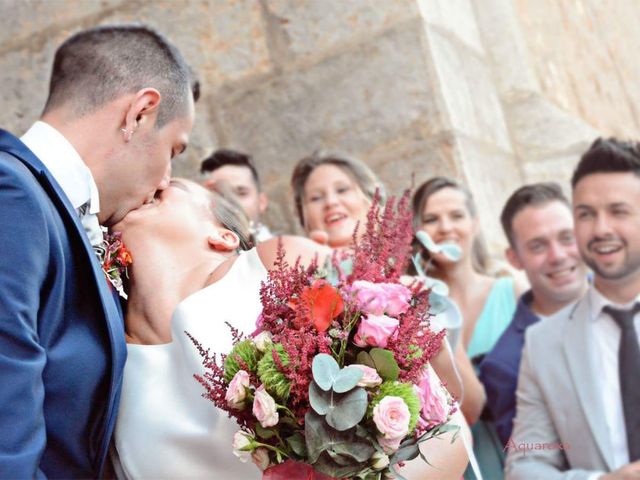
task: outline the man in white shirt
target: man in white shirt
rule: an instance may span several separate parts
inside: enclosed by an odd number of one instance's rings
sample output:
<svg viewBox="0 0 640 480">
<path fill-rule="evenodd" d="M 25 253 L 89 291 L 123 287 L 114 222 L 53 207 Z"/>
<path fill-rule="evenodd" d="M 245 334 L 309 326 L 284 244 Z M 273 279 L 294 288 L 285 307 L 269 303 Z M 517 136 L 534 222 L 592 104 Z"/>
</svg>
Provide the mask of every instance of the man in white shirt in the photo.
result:
<svg viewBox="0 0 640 480">
<path fill-rule="evenodd" d="M 564 479 L 607 480 L 640 478 L 640 285 L 640 146 L 636 143 L 598 139 L 582 157 L 572 177 L 575 236 L 581 255 L 594 274 L 593 283 L 574 307 L 527 329 L 517 392 L 517 410 L 506 468 L 506 479 Z"/>
<path fill-rule="evenodd" d="M 91 28 L 73 35 L 58 48 L 55 55 L 48 99 L 41 117 L 20 140 L 0 129 L 0 327 L 0 478 L 101 478 L 118 405 L 126 349 L 121 312 L 92 247 L 102 241 L 99 223 L 109 227 L 146 202 L 168 185 L 171 159 L 185 149 L 193 122 L 195 93 L 192 73 L 178 50 L 156 31 L 137 24 Z"/>
</svg>

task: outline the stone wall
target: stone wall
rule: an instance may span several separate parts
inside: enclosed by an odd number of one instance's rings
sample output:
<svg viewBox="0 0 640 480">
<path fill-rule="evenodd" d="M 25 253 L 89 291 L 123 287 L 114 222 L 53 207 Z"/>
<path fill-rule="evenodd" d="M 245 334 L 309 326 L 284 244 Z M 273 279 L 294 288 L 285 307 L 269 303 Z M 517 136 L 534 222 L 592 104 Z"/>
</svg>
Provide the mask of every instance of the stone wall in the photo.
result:
<svg viewBox="0 0 640 480">
<path fill-rule="evenodd" d="M 290 170 L 298 158 L 320 147 L 347 152 L 368 162 L 394 194 L 437 173 L 461 177 L 474 190 L 490 245 L 496 251 L 504 241 L 498 225 L 498 213 L 506 197 L 520 183 L 545 179 L 567 180 L 580 152 L 598 135 L 639 136 L 640 66 L 633 56 L 640 48 L 640 3 L 622 0 L 481 0 L 37 0 L 0 0 L 3 27 L 0 31 L 0 125 L 20 134 L 37 118 L 44 103 L 51 60 L 56 46 L 73 31 L 92 25 L 125 21 L 143 21 L 163 31 L 178 45 L 199 74 L 203 87 L 191 146 L 173 170 L 179 175 L 196 177 L 200 160 L 215 147 L 233 147 L 254 154 L 272 202 L 266 219 L 280 231 L 296 230 L 288 186 Z"/>
</svg>

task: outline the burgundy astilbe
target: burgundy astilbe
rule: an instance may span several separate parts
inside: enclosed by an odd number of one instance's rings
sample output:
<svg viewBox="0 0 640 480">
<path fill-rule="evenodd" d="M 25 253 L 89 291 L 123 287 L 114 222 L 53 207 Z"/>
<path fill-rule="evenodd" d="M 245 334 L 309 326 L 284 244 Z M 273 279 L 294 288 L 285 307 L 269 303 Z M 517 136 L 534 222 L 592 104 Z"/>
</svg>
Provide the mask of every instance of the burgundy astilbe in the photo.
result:
<svg viewBox="0 0 640 480">
<path fill-rule="evenodd" d="M 403 273 L 409 260 L 413 236 L 412 213 L 409 203 L 410 192 L 406 191 L 397 204 L 394 198 L 389 199 L 382 212 L 380 210 L 380 198 L 377 192 L 367 217 L 365 232 L 361 240 L 355 244 L 354 252 L 353 269 L 348 281 L 363 280 L 374 282 L 397 282 Z"/>
<path fill-rule="evenodd" d="M 290 390 L 288 404 L 298 419 L 303 419 L 305 414 L 309 407 L 308 393 L 309 385 L 313 377 L 311 370 L 313 359 L 318 353 L 330 353 L 331 339 L 326 335 L 317 331 L 313 326 L 308 326 L 301 329 L 291 328 L 285 328 L 276 340 L 281 344 L 289 359 L 289 366 L 283 371 L 290 383 Z"/>
<path fill-rule="evenodd" d="M 429 327 L 429 310 L 428 291 L 414 291 L 413 305 L 401 316 L 397 336 L 389 341 L 387 348 L 394 352 L 394 356 L 400 368 L 400 380 L 405 382 L 416 383 L 421 375 L 421 370 L 438 352 L 446 333 L 445 329 L 435 334 Z"/>
<path fill-rule="evenodd" d="M 205 370 L 202 375 L 194 374 L 194 378 L 203 386 L 204 390 L 202 397 L 212 402 L 216 407 L 228 412 L 229 417 L 234 417 L 239 425 L 251 430 L 255 429 L 256 420 L 251 413 L 251 411 L 246 409 L 241 411 L 229 409 L 225 398 L 228 385 L 224 379 L 224 370 L 223 365 L 226 355 L 221 355 L 219 363 L 215 353 L 211 354 L 209 349 L 205 349 L 191 334 L 185 331 L 185 333 L 194 345 L 202 358 L 202 364 Z"/>
</svg>

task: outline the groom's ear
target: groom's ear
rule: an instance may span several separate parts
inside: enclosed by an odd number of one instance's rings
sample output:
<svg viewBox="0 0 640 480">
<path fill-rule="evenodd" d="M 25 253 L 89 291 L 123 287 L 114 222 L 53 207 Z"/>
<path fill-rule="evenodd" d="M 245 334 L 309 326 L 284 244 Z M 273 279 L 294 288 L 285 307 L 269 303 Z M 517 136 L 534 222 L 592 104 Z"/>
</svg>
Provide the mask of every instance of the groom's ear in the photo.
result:
<svg viewBox="0 0 640 480">
<path fill-rule="evenodd" d="M 208 242 L 211 247 L 218 251 L 227 252 L 231 252 L 237 250 L 240 243 L 238 235 L 231 231 L 225 228 L 219 228 L 216 232 L 208 236 Z"/>
<path fill-rule="evenodd" d="M 125 115 L 123 130 L 129 137 L 133 136 L 138 128 L 145 126 L 149 127 L 154 126 L 157 119 L 158 112 L 161 101 L 161 95 L 158 90 L 151 88 L 145 88 L 138 91 L 135 95 Z"/>
</svg>

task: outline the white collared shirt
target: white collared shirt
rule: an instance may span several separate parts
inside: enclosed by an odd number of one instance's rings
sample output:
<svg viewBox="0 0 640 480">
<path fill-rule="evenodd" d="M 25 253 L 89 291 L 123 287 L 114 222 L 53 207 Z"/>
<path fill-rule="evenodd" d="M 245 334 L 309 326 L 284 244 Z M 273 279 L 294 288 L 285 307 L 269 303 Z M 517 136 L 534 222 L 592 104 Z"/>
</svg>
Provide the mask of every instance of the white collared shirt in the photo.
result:
<svg viewBox="0 0 640 480">
<path fill-rule="evenodd" d="M 613 469 L 617 469 L 629 463 L 627 440 L 623 412 L 619 375 L 619 359 L 618 355 L 621 336 L 621 329 L 613 319 L 607 314 L 602 312 L 603 308 L 608 305 L 618 309 L 630 309 L 636 301 L 640 301 L 640 294 L 635 301 L 625 305 L 619 305 L 615 304 L 602 295 L 594 285 L 590 285 L 587 293 L 590 309 L 590 324 L 593 330 L 592 338 L 595 345 L 595 351 L 601 380 L 599 381 L 600 389 L 605 409 L 604 413 L 612 448 Z M 634 317 L 634 325 L 640 342 L 640 313 Z"/>
<path fill-rule="evenodd" d="M 57 129 L 42 121 L 37 121 L 32 126 L 21 138 L 22 142 L 41 160 L 61 187 L 73 206 L 76 210 L 89 201 L 89 211 L 81 219 L 92 245 L 99 244 L 102 240 L 102 234 L 97 217 L 100 207 L 98 189 L 91 172 L 70 142 Z"/>
</svg>

